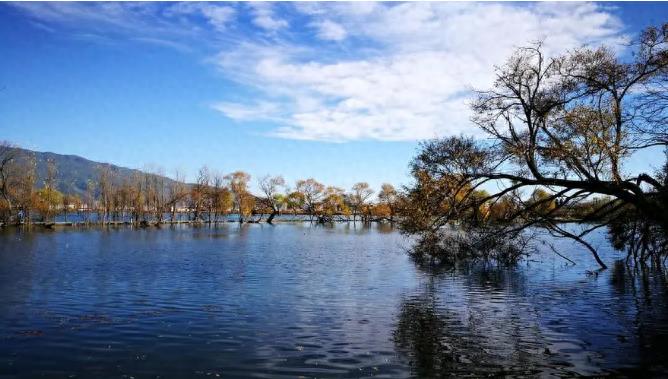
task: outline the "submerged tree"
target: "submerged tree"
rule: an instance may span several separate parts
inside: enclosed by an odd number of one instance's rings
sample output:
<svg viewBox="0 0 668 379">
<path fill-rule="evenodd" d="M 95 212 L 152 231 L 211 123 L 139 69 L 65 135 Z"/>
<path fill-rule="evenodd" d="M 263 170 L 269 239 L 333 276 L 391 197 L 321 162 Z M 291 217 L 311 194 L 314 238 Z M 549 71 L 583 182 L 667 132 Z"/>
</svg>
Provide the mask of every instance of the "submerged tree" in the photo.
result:
<svg viewBox="0 0 668 379">
<path fill-rule="evenodd" d="M 265 202 L 271 208 L 271 213 L 267 221 L 267 223 L 271 224 L 275 216 L 278 215 L 285 201 L 285 197 L 280 193 L 280 189 L 285 187 L 285 181 L 282 176 L 269 177 L 268 175 L 259 180 L 259 187 L 263 194 Z"/>
<path fill-rule="evenodd" d="M 228 182 L 228 186 L 233 196 L 234 209 L 238 214 L 240 223 L 243 223 L 245 218 L 247 218 L 252 214 L 255 204 L 255 199 L 248 190 L 248 184 L 251 178 L 250 175 L 242 171 L 237 171 L 225 176 Z"/>
<path fill-rule="evenodd" d="M 537 228 L 578 242 L 592 253 L 601 267 L 605 268 L 595 249 L 587 240 L 587 235 L 599 227 L 632 221 L 642 225 L 621 243 L 638 245 L 643 259 L 666 252 L 665 232 L 668 222 L 667 183 L 659 175 L 649 172 L 631 174 L 623 169 L 625 161 L 635 152 L 668 145 L 667 109 L 657 105 L 666 99 L 668 68 L 668 23 L 661 28 L 648 28 L 634 45 L 636 51 L 628 61 L 607 48 L 579 49 L 557 58 L 546 58 L 541 45 L 519 49 L 496 74 L 496 80 L 491 90 L 479 92 L 473 106 L 475 124 L 488 136 L 488 140 L 454 137 L 429 141 L 424 144 L 411 166 L 416 183 L 408 192 L 406 208 L 409 212 L 403 227 L 406 232 L 415 233 L 443 248 L 434 250 L 446 255 L 452 251 L 444 241 L 450 238 L 446 225 L 454 222 L 485 239 L 494 241 L 527 235 L 524 231 Z M 595 196 L 606 199 L 586 213 L 574 213 L 569 210 Z M 564 221 L 596 224 L 575 230 L 564 225 Z M 480 192 L 482 188 L 495 190 L 490 194 Z"/>
<path fill-rule="evenodd" d="M 297 181 L 296 187 L 296 191 L 301 199 L 306 212 L 309 216 L 311 221 L 313 220 L 313 216 L 317 214 L 317 207 L 323 198 L 325 190 L 325 186 L 321 183 L 310 177 L 309 179 Z"/>
<path fill-rule="evenodd" d="M 17 185 L 19 174 L 16 169 L 16 161 L 20 154 L 20 150 L 10 143 L 0 140 L 0 221 L 7 223 L 13 218 L 14 202 L 14 196 L 13 191 Z"/>
<path fill-rule="evenodd" d="M 36 200 L 35 195 L 35 185 L 37 178 L 36 169 L 37 163 L 33 154 L 24 154 L 15 163 L 12 168 L 14 172 L 13 176 L 13 185 L 10 192 L 14 200 L 14 206 L 17 211 L 16 223 L 30 224 L 32 219 L 32 212 Z"/>
<path fill-rule="evenodd" d="M 207 190 L 210 184 L 210 175 L 208 167 L 204 166 L 198 171 L 198 175 L 195 184 L 191 187 L 190 196 L 190 207 L 193 212 L 193 221 L 199 222 L 204 208 L 207 196 Z"/>
<path fill-rule="evenodd" d="M 327 223 L 335 222 L 335 216 L 338 215 L 346 216 L 350 214 L 350 211 L 345 202 L 345 194 L 343 189 L 333 186 L 328 186 L 324 192 L 324 197 L 320 206 L 320 211 L 318 215 L 318 222 L 322 224 Z"/>
<path fill-rule="evenodd" d="M 114 186 L 113 179 L 113 174 L 110 165 L 101 165 L 98 169 L 98 178 L 97 183 L 99 191 L 99 200 L 98 215 L 102 224 L 109 222 L 109 215 L 112 207 L 113 201 Z"/>
<path fill-rule="evenodd" d="M 33 204 L 40 214 L 44 222 L 51 222 L 63 201 L 63 196 L 57 189 L 57 184 L 56 180 L 57 172 L 57 168 L 55 162 L 51 160 L 47 160 L 47 175 L 44 181 L 44 186 L 36 192 L 36 196 Z"/>
<path fill-rule="evenodd" d="M 377 208 L 381 208 L 376 211 L 376 215 L 381 215 L 386 218 L 390 223 L 394 223 L 399 199 L 399 195 L 395 187 L 388 183 L 383 183 L 380 191 L 378 195 L 378 201 Z"/>
<path fill-rule="evenodd" d="M 353 185 L 352 190 L 348 197 L 348 200 L 352 214 L 353 218 L 353 223 L 355 223 L 357 215 L 363 214 L 368 201 L 372 195 L 373 191 L 370 187 L 368 183 L 364 182 L 360 182 Z"/>
<path fill-rule="evenodd" d="M 213 180 L 213 187 L 209 191 L 210 200 L 209 202 L 214 215 L 213 220 L 214 222 L 218 222 L 219 216 L 225 216 L 233 209 L 234 203 L 233 195 L 229 188 L 224 185 L 224 177 L 216 173 Z"/>
<path fill-rule="evenodd" d="M 286 207 L 295 215 L 303 210 L 305 201 L 303 193 L 296 191 L 288 192 L 285 200 L 286 202 Z"/>
<path fill-rule="evenodd" d="M 188 195 L 188 188 L 185 182 L 183 175 L 177 170 L 174 175 L 174 180 L 170 181 L 167 187 L 167 195 L 166 206 L 170 213 L 170 221 L 175 223 L 177 214 L 180 204 L 186 199 Z"/>
</svg>

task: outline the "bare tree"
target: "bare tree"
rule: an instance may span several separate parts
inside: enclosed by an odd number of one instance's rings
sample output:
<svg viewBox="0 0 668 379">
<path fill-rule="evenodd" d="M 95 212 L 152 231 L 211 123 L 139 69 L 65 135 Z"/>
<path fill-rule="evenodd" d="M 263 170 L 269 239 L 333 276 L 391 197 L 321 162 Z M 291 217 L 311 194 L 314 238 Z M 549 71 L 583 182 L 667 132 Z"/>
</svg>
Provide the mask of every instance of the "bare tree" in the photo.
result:
<svg viewBox="0 0 668 379">
<path fill-rule="evenodd" d="M 5 222 L 10 222 L 13 215 L 13 211 L 14 205 L 11 193 L 11 189 L 15 184 L 17 178 L 15 176 L 16 171 L 14 166 L 20 152 L 14 145 L 6 141 L 0 141 L 0 196 L 2 196 L 2 203 L 0 204 L 1 220 Z"/>
<path fill-rule="evenodd" d="M 31 223 L 31 217 L 35 202 L 35 184 L 37 176 L 36 173 L 36 166 L 37 164 L 34 155 L 30 154 L 22 158 L 16 167 L 16 181 L 14 184 L 13 194 L 18 210 L 21 215 L 16 221 L 20 223 L 29 224 Z"/>
<path fill-rule="evenodd" d="M 193 211 L 193 221 L 200 221 L 202 211 L 205 205 L 206 197 L 206 193 L 208 189 L 210 182 L 210 175 L 208 167 L 204 166 L 199 170 L 195 184 L 192 186 L 190 194 L 191 202 L 191 208 Z"/>
<path fill-rule="evenodd" d="M 174 175 L 174 180 L 170 181 L 167 189 L 167 193 L 166 206 L 170 213 L 170 221 L 175 223 L 177 213 L 180 205 L 186 198 L 188 194 L 187 187 L 183 175 L 177 170 Z"/>
<path fill-rule="evenodd" d="M 98 167 L 98 180 L 97 180 L 99 195 L 98 221 L 105 225 L 108 221 L 112 206 L 114 189 L 113 174 L 110 165 L 104 164 Z"/>
<path fill-rule="evenodd" d="M 130 193 L 130 199 L 132 214 L 132 223 L 137 226 L 146 221 L 145 218 L 145 193 L 143 176 L 140 172 L 133 173 L 129 183 Z"/>
<path fill-rule="evenodd" d="M 167 211 L 167 194 L 166 181 L 164 169 L 158 166 L 151 166 L 149 167 L 145 167 L 143 174 L 146 209 L 153 214 L 152 218 L 156 224 L 161 224 Z"/>
<path fill-rule="evenodd" d="M 57 168 L 55 162 L 50 159 L 46 161 L 47 167 L 47 172 L 46 177 L 44 180 L 44 187 L 38 192 L 37 203 L 39 211 L 45 223 L 46 222 L 50 222 L 54 217 L 58 207 L 62 202 L 62 194 L 57 189 Z"/>
</svg>

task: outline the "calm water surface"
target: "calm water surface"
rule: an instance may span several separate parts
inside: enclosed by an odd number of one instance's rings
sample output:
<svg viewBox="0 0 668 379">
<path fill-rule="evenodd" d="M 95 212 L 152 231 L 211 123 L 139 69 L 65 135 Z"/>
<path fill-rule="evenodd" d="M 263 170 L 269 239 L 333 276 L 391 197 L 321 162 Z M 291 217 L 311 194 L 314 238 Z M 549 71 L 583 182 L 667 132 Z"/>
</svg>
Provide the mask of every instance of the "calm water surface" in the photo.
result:
<svg viewBox="0 0 668 379">
<path fill-rule="evenodd" d="M 579 249 L 564 244 L 563 251 L 578 264 L 573 266 L 547 250 L 510 269 L 478 264 L 434 273 L 419 268 L 404 254 L 411 242 L 383 225 L 365 228 L 342 225 L 332 228 L 296 224 L 207 227 L 124 228 L 20 232 L 11 228 L 0 233 L 0 377 L 147 377 L 422 377 L 503 374 L 510 376 L 638 375 L 663 376 L 668 356 L 668 288 L 665 270 L 634 271 L 615 261 L 618 257 L 600 236 L 598 243 L 612 268 L 598 275 L 585 274 L 597 265 Z"/>
</svg>

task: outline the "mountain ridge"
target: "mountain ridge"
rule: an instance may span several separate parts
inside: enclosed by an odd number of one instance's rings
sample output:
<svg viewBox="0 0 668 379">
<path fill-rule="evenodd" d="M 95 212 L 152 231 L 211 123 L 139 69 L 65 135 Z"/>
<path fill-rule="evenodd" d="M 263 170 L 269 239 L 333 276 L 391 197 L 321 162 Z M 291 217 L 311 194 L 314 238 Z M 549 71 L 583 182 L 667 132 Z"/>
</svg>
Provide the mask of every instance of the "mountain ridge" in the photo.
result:
<svg viewBox="0 0 668 379">
<path fill-rule="evenodd" d="M 54 162 L 57 170 L 56 179 L 56 185 L 59 191 L 65 194 L 81 195 L 86 192 L 89 180 L 97 181 L 98 175 L 101 168 L 108 167 L 118 182 L 130 179 L 133 175 L 146 173 L 144 171 L 125 167 L 105 162 L 94 161 L 74 154 L 63 154 L 47 151 L 38 151 L 22 148 L 16 148 L 22 156 L 31 156 L 35 158 L 36 168 L 36 183 L 37 187 L 43 187 L 45 179 L 47 175 L 47 162 L 50 160 Z M 161 175 L 157 175 L 170 182 L 174 179 Z"/>
</svg>

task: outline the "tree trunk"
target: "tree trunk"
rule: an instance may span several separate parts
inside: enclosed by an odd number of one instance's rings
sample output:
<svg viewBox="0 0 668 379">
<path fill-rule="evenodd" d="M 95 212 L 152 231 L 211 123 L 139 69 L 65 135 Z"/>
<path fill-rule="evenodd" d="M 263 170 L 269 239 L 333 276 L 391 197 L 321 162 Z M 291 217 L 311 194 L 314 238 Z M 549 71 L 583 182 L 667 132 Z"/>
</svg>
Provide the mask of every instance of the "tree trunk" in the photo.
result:
<svg viewBox="0 0 668 379">
<path fill-rule="evenodd" d="M 268 225 L 269 224 L 272 224 L 273 222 L 274 217 L 279 213 L 275 210 L 270 214 L 270 215 L 267 220 Z"/>
</svg>

